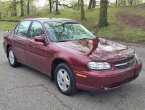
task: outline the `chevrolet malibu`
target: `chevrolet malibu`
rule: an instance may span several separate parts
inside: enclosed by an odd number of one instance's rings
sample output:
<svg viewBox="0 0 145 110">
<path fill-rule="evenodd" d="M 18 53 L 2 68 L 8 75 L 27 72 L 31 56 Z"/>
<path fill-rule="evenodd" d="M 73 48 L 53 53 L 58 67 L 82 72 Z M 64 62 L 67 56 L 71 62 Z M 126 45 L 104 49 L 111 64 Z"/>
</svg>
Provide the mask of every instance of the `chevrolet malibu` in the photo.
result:
<svg viewBox="0 0 145 110">
<path fill-rule="evenodd" d="M 101 38 L 96 37 L 84 27 L 76 21 L 68 19 L 55 19 L 39 18 L 35 19 L 26 19 L 20 22 L 15 28 L 12 32 L 5 32 L 3 46 L 10 64 L 13 68 L 23 64 L 39 71 L 51 77 L 51 79 L 55 81 L 59 91 L 66 95 L 71 95 L 76 93 L 77 89 L 80 89 L 89 91 L 94 92 L 110 90 L 118 87 L 137 78 L 142 68 L 142 62 L 137 56 L 134 50 L 123 45 Z"/>
</svg>

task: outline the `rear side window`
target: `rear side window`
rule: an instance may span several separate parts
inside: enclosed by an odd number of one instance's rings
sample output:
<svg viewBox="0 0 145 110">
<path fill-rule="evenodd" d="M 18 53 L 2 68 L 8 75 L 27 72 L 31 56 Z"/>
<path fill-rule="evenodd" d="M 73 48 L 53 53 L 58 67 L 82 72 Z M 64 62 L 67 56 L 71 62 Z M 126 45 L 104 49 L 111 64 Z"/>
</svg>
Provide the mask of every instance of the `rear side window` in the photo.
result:
<svg viewBox="0 0 145 110">
<path fill-rule="evenodd" d="M 30 29 L 29 35 L 32 40 L 34 37 L 44 35 L 44 31 L 41 23 L 36 21 L 33 21 L 33 22 Z"/>
<path fill-rule="evenodd" d="M 30 25 L 31 23 L 31 21 L 23 21 L 19 24 L 18 24 L 15 30 L 15 34 L 19 36 L 23 36 L 27 37 L 27 33 Z"/>
</svg>

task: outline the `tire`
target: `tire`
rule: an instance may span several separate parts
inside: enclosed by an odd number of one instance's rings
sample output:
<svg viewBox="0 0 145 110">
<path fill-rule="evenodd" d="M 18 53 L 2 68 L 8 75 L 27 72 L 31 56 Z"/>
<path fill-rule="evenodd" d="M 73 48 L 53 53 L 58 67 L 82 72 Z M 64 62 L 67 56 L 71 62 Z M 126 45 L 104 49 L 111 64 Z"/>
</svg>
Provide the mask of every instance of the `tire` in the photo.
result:
<svg viewBox="0 0 145 110">
<path fill-rule="evenodd" d="M 8 49 L 8 56 L 9 64 L 13 67 L 17 67 L 21 64 L 19 63 L 18 63 L 13 51 L 11 47 L 9 48 Z"/>
<path fill-rule="evenodd" d="M 72 95 L 76 93 L 77 92 L 75 79 L 71 68 L 68 64 L 64 63 L 62 63 L 58 65 L 55 70 L 55 81 L 58 89 L 62 94 L 70 96 L 68 95 Z"/>
</svg>

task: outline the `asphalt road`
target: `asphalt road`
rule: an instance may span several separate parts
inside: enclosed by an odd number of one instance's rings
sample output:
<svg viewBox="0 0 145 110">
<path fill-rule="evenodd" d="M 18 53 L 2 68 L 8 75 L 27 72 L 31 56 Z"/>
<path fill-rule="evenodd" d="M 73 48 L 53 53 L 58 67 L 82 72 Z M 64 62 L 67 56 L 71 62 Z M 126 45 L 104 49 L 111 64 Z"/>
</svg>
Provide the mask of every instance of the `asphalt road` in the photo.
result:
<svg viewBox="0 0 145 110">
<path fill-rule="evenodd" d="M 34 70 L 24 66 L 22 66 L 18 68 L 13 68 L 9 66 L 8 61 L 5 54 L 3 50 L 2 42 L 3 38 L 2 37 L 3 33 L 1 31 L 0 34 L 0 110 L 145 110 L 145 65 L 140 75 L 136 80 L 125 85 L 120 88 L 110 91 L 103 93 L 93 93 L 91 96 L 89 92 L 81 91 L 79 92 L 75 95 L 70 97 L 62 95 L 63 94 L 59 93 L 54 83 L 55 82 L 51 82 L 50 78 Z M 143 62 L 144 66 L 145 64 L 145 46 L 137 44 L 127 43 L 122 43 L 132 48 L 134 48 Z"/>
</svg>

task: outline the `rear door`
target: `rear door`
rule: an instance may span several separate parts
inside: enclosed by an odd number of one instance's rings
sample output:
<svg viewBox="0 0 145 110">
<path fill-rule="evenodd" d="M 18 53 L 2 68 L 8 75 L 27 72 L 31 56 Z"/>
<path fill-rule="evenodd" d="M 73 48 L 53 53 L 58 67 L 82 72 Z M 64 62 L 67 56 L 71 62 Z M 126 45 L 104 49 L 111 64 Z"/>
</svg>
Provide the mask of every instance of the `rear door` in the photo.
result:
<svg viewBox="0 0 145 110">
<path fill-rule="evenodd" d="M 26 56 L 25 58 L 26 43 L 27 43 L 26 38 L 28 37 L 28 33 L 29 27 L 31 23 L 31 21 L 23 21 L 19 23 L 16 27 L 14 32 L 12 45 L 14 53 L 15 53 L 15 55 L 19 62 L 25 64 L 26 62 L 25 63 Z"/>
<path fill-rule="evenodd" d="M 27 65 L 35 69 L 47 74 L 48 72 L 49 65 L 48 64 L 50 56 L 49 47 L 48 45 L 44 45 L 44 44 L 40 42 L 36 42 L 34 39 L 34 37 L 39 36 L 44 36 L 46 38 L 44 30 L 42 24 L 38 21 L 33 21 L 28 33 L 29 37 L 26 48 L 26 54 L 27 58 L 26 62 L 27 60 Z"/>
</svg>

